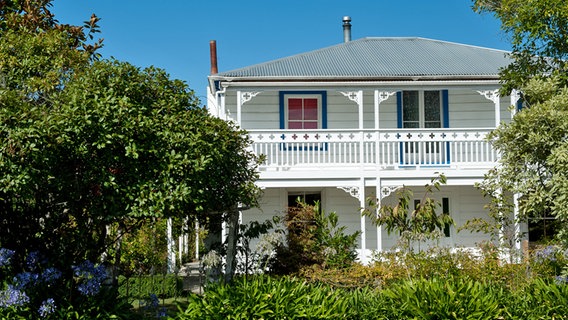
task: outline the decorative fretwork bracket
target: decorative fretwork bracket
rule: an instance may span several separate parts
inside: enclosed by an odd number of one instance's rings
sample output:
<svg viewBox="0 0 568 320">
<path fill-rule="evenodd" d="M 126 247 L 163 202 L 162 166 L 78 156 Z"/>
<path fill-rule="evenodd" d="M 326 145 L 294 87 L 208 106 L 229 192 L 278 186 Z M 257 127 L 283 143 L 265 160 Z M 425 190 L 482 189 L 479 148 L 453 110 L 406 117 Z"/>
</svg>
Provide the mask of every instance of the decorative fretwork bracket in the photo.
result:
<svg viewBox="0 0 568 320">
<path fill-rule="evenodd" d="M 378 102 L 379 104 L 387 100 L 393 95 L 397 92 L 390 92 L 380 91 L 377 96 Z"/>
<path fill-rule="evenodd" d="M 362 91 L 351 91 L 347 92 L 339 92 L 350 100 L 358 104 L 359 106 L 362 102 Z"/>
<path fill-rule="evenodd" d="M 241 105 L 252 100 L 254 97 L 261 93 L 262 92 L 240 92 L 240 95 L 239 100 L 240 98 Z"/>
<path fill-rule="evenodd" d="M 391 195 L 391 194 L 399 189 L 403 188 L 403 186 L 383 186 L 380 191 L 380 198 L 381 200 Z"/>
<path fill-rule="evenodd" d="M 360 191 L 360 187 L 354 186 L 348 186 L 344 187 L 340 186 L 341 187 L 336 187 L 346 192 L 351 196 L 356 199 L 359 199 Z"/>
<path fill-rule="evenodd" d="M 482 95 L 487 99 L 491 101 L 495 104 L 497 104 L 499 101 L 500 97 L 499 93 L 499 89 L 494 89 L 496 90 L 491 90 L 477 91 L 478 93 Z"/>
</svg>

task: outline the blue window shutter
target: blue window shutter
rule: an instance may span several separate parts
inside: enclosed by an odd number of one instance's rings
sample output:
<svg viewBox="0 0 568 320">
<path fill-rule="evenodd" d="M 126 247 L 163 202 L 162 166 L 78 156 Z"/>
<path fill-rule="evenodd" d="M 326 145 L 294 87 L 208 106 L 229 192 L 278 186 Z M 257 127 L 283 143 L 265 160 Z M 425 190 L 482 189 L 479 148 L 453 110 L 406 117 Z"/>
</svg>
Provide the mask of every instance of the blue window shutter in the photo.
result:
<svg viewBox="0 0 568 320">
<path fill-rule="evenodd" d="M 322 104 L 322 117 L 321 121 L 322 125 L 322 129 L 327 129 L 327 93 L 326 91 L 322 91 L 320 92 L 322 100 L 321 102 Z"/>
<path fill-rule="evenodd" d="M 517 111 L 521 111 L 523 108 L 523 104 L 522 99 L 519 99 L 517 102 L 517 103 L 516 107 Z"/>
<path fill-rule="evenodd" d="M 397 103 L 397 126 L 398 128 L 402 128 L 403 126 L 403 122 L 402 113 L 403 109 L 402 102 L 402 93 L 403 92 L 399 91 L 396 93 Z"/>
<path fill-rule="evenodd" d="M 285 102 L 284 100 L 285 92 L 280 91 L 279 94 L 279 104 L 280 122 L 280 129 L 285 129 Z"/>
<path fill-rule="evenodd" d="M 442 104 L 443 124 L 443 128 L 449 128 L 449 107 L 448 90 L 442 90 Z"/>
</svg>

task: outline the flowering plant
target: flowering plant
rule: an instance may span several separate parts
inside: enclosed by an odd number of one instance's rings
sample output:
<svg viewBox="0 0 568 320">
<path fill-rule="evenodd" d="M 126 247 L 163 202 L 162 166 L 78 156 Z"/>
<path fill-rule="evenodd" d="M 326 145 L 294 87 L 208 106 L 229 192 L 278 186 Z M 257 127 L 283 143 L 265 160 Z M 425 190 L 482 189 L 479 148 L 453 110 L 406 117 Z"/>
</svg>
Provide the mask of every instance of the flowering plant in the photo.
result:
<svg viewBox="0 0 568 320">
<path fill-rule="evenodd" d="M 87 260 L 71 267 L 68 273 L 50 265 L 48 260 L 37 251 L 32 251 L 25 255 L 20 255 L 12 249 L 0 248 L 0 279 L 4 279 L 0 284 L 0 319 L 57 319 L 66 318 L 68 313 L 83 314 L 89 319 L 103 319 L 109 316 L 106 309 L 121 308 L 125 305 L 118 303 L 114 296 L 108 294 L 110 290 L 104 290 L 108 275 L 104 266 Z"/>
</svg>

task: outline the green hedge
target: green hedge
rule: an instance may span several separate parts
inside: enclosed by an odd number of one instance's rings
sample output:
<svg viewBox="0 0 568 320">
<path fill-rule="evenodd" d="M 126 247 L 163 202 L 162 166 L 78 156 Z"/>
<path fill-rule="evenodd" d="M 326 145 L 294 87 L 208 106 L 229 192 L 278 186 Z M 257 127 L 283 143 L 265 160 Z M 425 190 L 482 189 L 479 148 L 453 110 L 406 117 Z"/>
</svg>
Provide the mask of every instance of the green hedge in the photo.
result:
<svg viewBox="0 0 568 320">
<path fill-rule="evenodd" d="M 176 297 L 182 295 L 183 291 L 183 282 L 181 278 L 175 275 L 156 275 L 152 276 L 138 276 L 127 278 L 123 276 L 119 276 L 119 296 L 134 299 L 147 299 L 150 294 L 154 294 L 160 298 Z"/>
</svg>

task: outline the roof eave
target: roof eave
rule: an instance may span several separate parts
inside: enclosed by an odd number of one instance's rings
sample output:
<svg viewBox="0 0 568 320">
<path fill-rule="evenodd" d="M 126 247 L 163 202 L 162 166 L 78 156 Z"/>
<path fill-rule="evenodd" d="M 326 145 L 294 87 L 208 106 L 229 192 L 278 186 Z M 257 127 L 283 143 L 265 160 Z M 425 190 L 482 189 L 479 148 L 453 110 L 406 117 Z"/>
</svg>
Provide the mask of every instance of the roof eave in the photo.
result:
<svg viewBox="0 0 568 320">
<path fill-rule="evenodd" d="M 355 78 L 323 77 L 227 77 L 209 76 L 210 82 L 219 81 L 222 88 L 237 87 L 243 88 L 250 87 L 335 87 L 362 87 L 383 86 L 381 87 L 400 86 L 465 86 L 476 85 L 483 86 L 488 85 L 493 86 L 500 85 L 500 78 L 496 75 L 478 75 L 476 76 L 468 75 L 466 76 L 411 76 L 389 77 L 359 77 Z"/>
<path fill-rule="evenodd" d="M 392 76 L 346 77 L 332 77 L 324 76 L 320 77 L 316 76 L 288 76 L 236 77 L 212 75 L 208 77 L 212 81 L 235 82 L 287 82 L 291 81 L 296 82 L 348 82 L 371 81 L 441 81 L 464 80 L 498 80 L 500 75 L 423 75 L 401 76 Z"/>
</svg>

